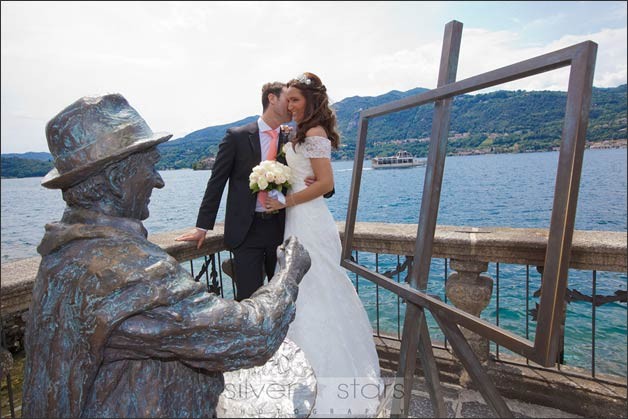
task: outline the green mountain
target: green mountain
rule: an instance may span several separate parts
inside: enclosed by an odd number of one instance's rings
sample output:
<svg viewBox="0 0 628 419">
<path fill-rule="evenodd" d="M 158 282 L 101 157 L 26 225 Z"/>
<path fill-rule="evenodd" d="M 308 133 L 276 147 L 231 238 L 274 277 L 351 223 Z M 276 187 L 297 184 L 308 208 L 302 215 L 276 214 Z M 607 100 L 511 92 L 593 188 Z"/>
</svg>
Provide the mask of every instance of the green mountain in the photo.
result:
<svg viewBox="0 0 628 419">
<path fill-rule="evenodd" d="M 1 158 L 1 167 L 0 174 L 2 178 L 40 177 L 45 176 L 53 167 L 52 161 L 44 161 L 37 159 L 28 159 L 17 157 L 4 157 L 4 154 Z"/>
<path fill-rule="evenodd" d="M 162 156 L 157 166 L 159 170 L 169 169 L 192 168 L 194 164 L 208 157 L 214 156 L 217 151 L 218 145 L 224 136 L 228 128 L 247 124 L 253 121 L 257 120 L 258 116 L 251 116 L 244 119 L 228 124 L 204 128 L 193 132 L 179 139 L 171 140 L 165 143 L 160 144 L 158 148 Z"/>
<path fill-rule="evenodd" d="M 47 152 L 27 152 L 25 153 L 8 153 L 2 154 L 2 157 L 7 158 L 17 157 L 17 158 L 34 160 L 43 161 L 52 161 L 52 155 Z"/>
<path fill-rule="evenodd" d="M 492 93 L 457 96 L 452 105 L 448 154 L 517 152 L 550 150 L 559 146 L 566 102 L 566 92 L 548 91 L 497 91 Z M 419 158 L 427 155 L 433 115 L 433 103 L 375 118 L 369 120 L 366 149 L 365 154 L 367 158 L 392 155 L 398 150 L 405 149 Z M 250 116 L 232 123 L 204 128 L 158 146 L 162 156 L 157 169 L 192 168 L 195 163 L 215 155 L 219 144 L 228 128 L 245 124 L 256 120 L 259 116 Z M 588 144 L 611 140 L 626 140 L 628 104 L 627 97 L 627 84 L 612 88 L 593 88 L 592 100 L 587 138 Z M 372 107 L 425 92 L 425 88 L 416 88 L 405 92 L 393 91 L 379 96 L 367 97 L 356 96 L 347 98 L 334 104 L 341 140 L 341 147 L 331 155 L 335 159 L 354 159 L 360 111 Z M 37 153 L 29 159 L 24 159 L 25 155 L 2 155 L 2 177 L 39 176 L 53 166 L 46 159 L 45 153 Z"/>
<path fill-rule="evenodd" d="M 448 148 L 449 154 L 477 152 L 515 152 L 551 150 L 560 144 L 566 98 L 566 92 L 546 91 L 499 91 L 491 93 L 459 96 L 453 100 Z M 393 155 L 398 149 L 404 149 L 419 157 L 427 156 L 433 113 L 433 105 L 424 105 L 369 120 L 365 156 L 369 158 L 378 155 Z M 587 137 L 589 143 L 610 140 L 625 140 L 627 124 L 627 84 L 613 88 L 594 88 Z M 255 120 L 257 115 L 229 124 L 205 128 L 159 146 L 162 151 L 162 168 L 191 167 L 193 163 L 215 154 L 227 128 Z M 341 136 L 341 148 L 333 153 L 333 159 L 352 159 L 355 152 L 360 111 L 372 107 L 427 91 L 423 88 L 416 88 L 405 92 L 394 91 L 375 97 L 350 97 L 334 104 Z"/>
</svg>

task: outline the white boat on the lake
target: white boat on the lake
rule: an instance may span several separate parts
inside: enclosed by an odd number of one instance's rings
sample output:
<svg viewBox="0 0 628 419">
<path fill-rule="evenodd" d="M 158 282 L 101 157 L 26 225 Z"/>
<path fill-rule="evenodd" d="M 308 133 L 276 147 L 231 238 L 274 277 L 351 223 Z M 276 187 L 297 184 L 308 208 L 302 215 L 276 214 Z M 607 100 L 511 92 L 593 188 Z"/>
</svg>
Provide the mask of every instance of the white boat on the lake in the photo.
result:
<svg viewBox="0 0 628 419">
<path fill-rule="evenodd" d="M 373 169 L 388 168 L 404 168 L 409 167 L 424 166 L 426 163 L 426 159 L 420 159 L 413 156 L 407 151 L 402 150 L 397 152 L 395 156 L 385 157 L 376 157 L 371 160 L 372 165 L 371 165 Z"/>
</svg>

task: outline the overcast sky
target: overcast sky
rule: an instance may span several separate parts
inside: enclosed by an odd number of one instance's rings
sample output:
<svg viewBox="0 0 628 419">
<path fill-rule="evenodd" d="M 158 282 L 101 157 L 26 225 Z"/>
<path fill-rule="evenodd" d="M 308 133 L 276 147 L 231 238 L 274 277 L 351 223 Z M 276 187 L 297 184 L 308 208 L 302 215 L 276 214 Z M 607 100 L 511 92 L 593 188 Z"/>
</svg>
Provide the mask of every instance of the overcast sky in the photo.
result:
<svg viewBox="0 0 628 419">
<path fill-rule="evenodd" d="M 340 2 L 30 2 L 1 1 L 1 153 L 48 151 L 44 130 L 46 122 L 79 97 L 121 92 L 155 131 L 168 131 L 177 138 L 208 126 L 226 124 L 261 112 L 260 87 L 267 81 L 286 81 L 307 70 L 320 75 L 333 102 L 352 96 L 375 96 L 394 90 L 404 91 L 416 87 L 435 88 L 444 27 L 452 19 L 464 23 L 458 70 L 458 80 L 590 39 L 598 44 L 594 87 L 614 87 L 627 82 L 627 2 Z M 498 87 L 502 89 L 566 90 L 566 68 Z"/>
</svg>

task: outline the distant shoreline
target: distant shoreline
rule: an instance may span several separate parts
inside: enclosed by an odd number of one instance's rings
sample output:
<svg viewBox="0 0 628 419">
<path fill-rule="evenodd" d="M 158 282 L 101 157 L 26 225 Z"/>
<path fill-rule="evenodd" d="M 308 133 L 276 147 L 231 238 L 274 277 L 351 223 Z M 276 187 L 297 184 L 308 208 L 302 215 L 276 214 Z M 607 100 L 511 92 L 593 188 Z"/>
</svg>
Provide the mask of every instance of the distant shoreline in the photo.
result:
<svg viewBox="0 0 628 419">
<path fill-rule="evenodd" d="M 447 153 L 447 156 L 467 156 L 493 154 L 516 154 L 531 153 L 552 152 L 559 151 L 558 146 L 551 150 L 530 150 L 516 151 L 510 150 L 506 151 L 481 149 L 464 150 Z M 585 150 L 618 149 L 628 149 L 628 139 L 622 139 L 620 140 L 608 140 L 587 144 Z M 37 177 L 44 177 L 42 176 L 34 176 L 10 177 L 0 176 L 0 179 L 19 179 Z M 162 170 L 198 170 L 200 169 L 184 168 L 180 168 L 176 169 L 159 169 Z M 354 159 L 332 159 L 332 162 L 337 161 L 351 161 Z M 363 161 L 370 161 L 372 157 L 366 157 Z"/>
<path fill-rule="evenodd" d="M 622 140 L 606 140 L 599 142 L 592 143 L 589 147 L 586 148 L 590 149 L 596 149 L 619 148 L 626 148 L 628 143 L 628 142 L 627 138 Z"/>
<path fill-rule="evenodd" d="M 509 150 L 495 150 L 483 149 L 459 150 L 447 153 L 447 156 L 467 156 L 493 154 L 518 154 L 531 153 L 554 152 L 559 151 L 559 147 L 555 147 L 550 150 L 523 150 L 519 151 Z M 612 149 L 624 149 L 628 148 L 628 139 L 622 139 L 618 140 L 606 140 L 585 145 L 585 150 Z M 373 157 L 365 157 L 364 161 L 370 161 Z M 341 159 L 331 161 L 353 161 L 349 159 L 345 160 Z"/>
<path fill-rule="evenodd" d="M 475 149 L 471 150 L 455 151 L 446 155 L 450 156 L 464 156 L 473 155 L 496 154 L 515 154 L 524 153 L 547 152 L 559 151 L 559 147 L 555 147 L 550 150 L 525 150 L 521 151 L 507 150 L 502 151 L 496 150 Z M 622 139 L 620 140 L 605 140 L 598 142 L 587 144 L 585 147 L 586 150 L 605 149 L 619 149 L 628 148 L 628 139 Z"/>
</svg>

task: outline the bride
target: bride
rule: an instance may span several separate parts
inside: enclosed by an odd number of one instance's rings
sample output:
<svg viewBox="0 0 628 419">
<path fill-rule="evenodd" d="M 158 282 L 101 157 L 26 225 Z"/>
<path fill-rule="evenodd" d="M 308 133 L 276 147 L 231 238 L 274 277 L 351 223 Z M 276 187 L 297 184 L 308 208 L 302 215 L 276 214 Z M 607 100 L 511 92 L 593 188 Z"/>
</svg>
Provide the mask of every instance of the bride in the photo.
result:
<svg viewBox="0 0 628 419">
<path fill-rule="evenodd" d="M 318 77 L 311 73 L 305 73 L 287 83 L 288 108 L 297 126 L 295 138 L 284 146 L 286 160 L 293 173 L 292 186 L 283 203 L 268 197 L 266 203 L 268 212 L 286 208 L 285 238 L 295 235 L 310 254 L 312 265 L 300 286 L 295 318 L 286 336 L 302 349 L 315 372 L 318 392 L 312 416 L 372 416 L 379 406 L 378 392 L 380 380 L 379 362 L 372 335 L 372 329 L 365 310 L 346 272 L 340 265 L 341 245 L 336 224 L 323 197 L 334 185 L 330 150 L 339 146 L 339 136 L 335 129 L 336 118 L 329 106 L 326 88 Z M 312 176 L 317 179 L 306 188 L 305 179 Z"/>
</svg>

